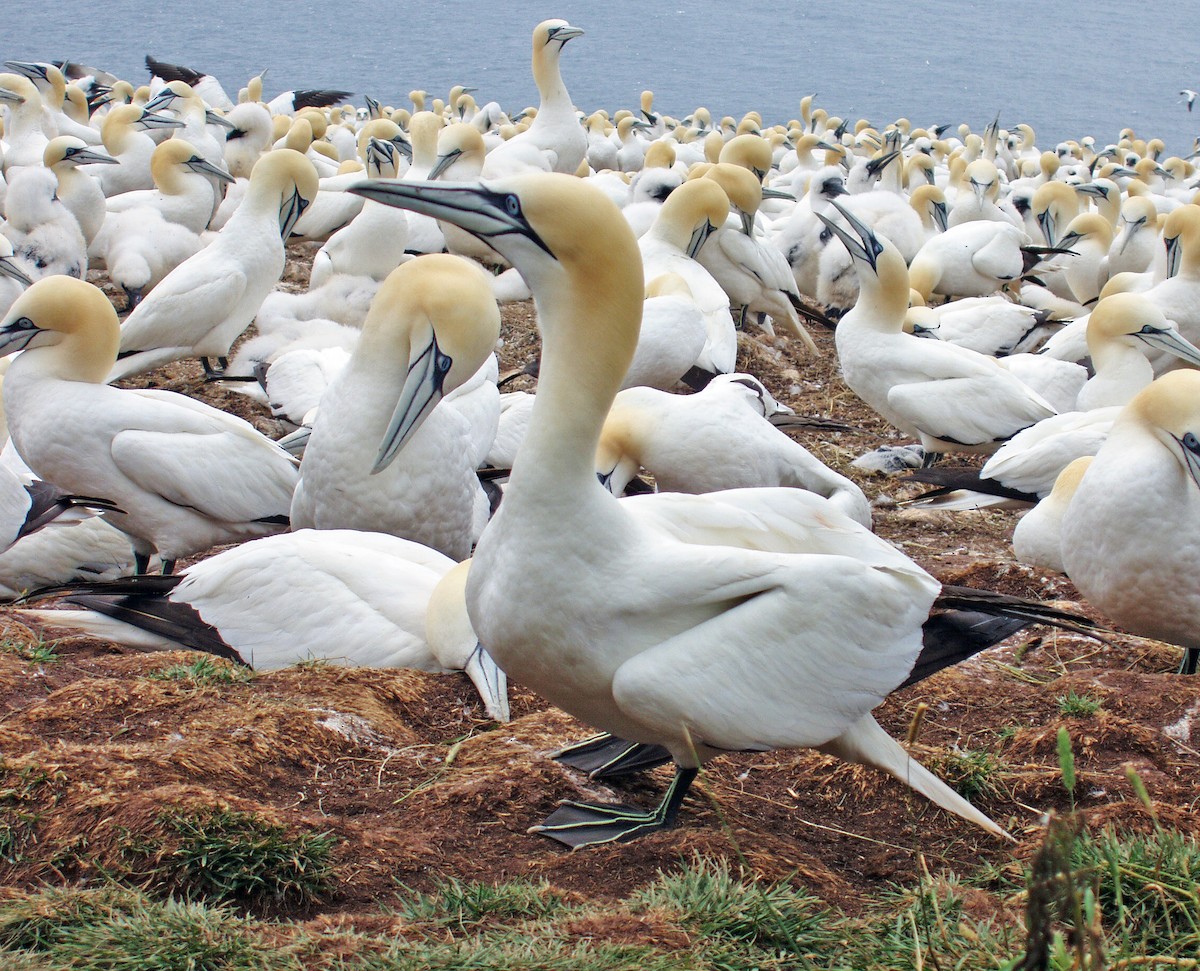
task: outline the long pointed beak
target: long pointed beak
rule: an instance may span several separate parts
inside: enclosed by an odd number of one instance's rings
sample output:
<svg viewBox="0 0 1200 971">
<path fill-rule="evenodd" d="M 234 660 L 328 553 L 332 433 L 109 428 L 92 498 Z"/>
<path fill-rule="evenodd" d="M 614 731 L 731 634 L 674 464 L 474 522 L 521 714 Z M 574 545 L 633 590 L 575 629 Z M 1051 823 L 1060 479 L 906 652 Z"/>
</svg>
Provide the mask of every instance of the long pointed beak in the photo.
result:
<svg viewBox="0 0 1200 971">
<path fill-rule="evenodd" d="M 165 88 L 144 105 L 144 110 L 148 112 L 153 112 L 168 106 L 176 100 L 179 96 L 169 88 Z"/>
<path fill-rule="evenodd" d="M 208 108 L 205 115 L 206 123 L 218 126 L 230 131 L 235 130 L 236 126 L 226 118 Z"/>
<path fill-rule="evenodd" d="M 871 229 L 836 201 L 832 199 L 831 203 L 843 217 L 861 239 L 862 244 L 859 248 L 862 253 L 862 257 L 873 269 L 877 269 L 877 258 L 883 251 L 883 247 Z M 855 255 L 854 250 L 850 252 Z"/>
<path fill-rule="evenodd" d="M 478 691 L 488 714 L 497 721 L 507 723 L 510 719 L 510 712 L 506 674 L 498 666 L 481 644 L 477 645 L 464 666 L 464 670 Z"/>
<path fill-rule="evenodd" d="M 703 246 L 707 239 L 716 228 L 711 222 L 705 219 L 704 223 L 697 227 L 694 231 L 689 242 L 687 252 L 688 257 L 694 259 Z"/>
<path fill-rule="evenodd" d="M 290 235 L 292 230 L 309 204 L 309 201 L 303 198 L 295 188 L 291 195 L 280 207 L 280 229 L 281 237 L 286 241 Z"/>
<path fill-rule="evenodd" d="M 21 95 L 6 88 L 0 87 L 0 101 L 10 103 L 16 105 L 24 104 L 24 99 Z"/>
<path fill-rule="evenodd" d="M 1126 222 L 1123 232 L 1122 232 L 1118 254 L 1124 253 L 1136 233 L 1146 222 L 1145 218 L 1141 218 L 1130 222 Z"/>
<path fill-rule="evenodd" d="M 839 225 L 820 213 L 815 213 L 827 229 L 840 239 L 850 254 L 852 258 L 871 263 L 867 253 L 860 241 L 856 240 Z"/>
<path fill-rule="evenodd" d="M 551 30 L 548 40 L 558 41 L 563 45 L 569 40 L 584 34 L 584 30 L 569 24 L 564 26 L 555 28 Z"/>
<path fill-rule="evenodd" d="M 1176 328 L 1152 328 L 1148 326 L 1133 335 L 1149 345 L 1181 359 L 1195 366 L 1200 367 L 1200 350 L 1180 334 Z"/>
<path fill-rule="evenodd" d="M 48 79 L 46 68 L 38 64 L 31 62 L 27 62 L 12 60 L 2 62 L 5 67 L 32 80 L 39 79 L 44 81 Z"/>
<path fill-rule="evenodd" d="M 762 192 L 762 199 L 781 199 L 789 201 L 796 201 L 796 196 L 789 192 L 782 190 L 763 186 Z"/>
<path fill-rule="evenodd" d="M 1166 250 L 1167 264 L 1167 279 L 1177 275 L 1180 269 L 1181 264 L 1182 250 L 1180 242 L 1181 236 L 1176 236 L 1164 240 Z"/>
<path fill-rule="evenodd" d="M 553 253 L 524 217 L 517 196 L 490 190 L 485 183 L 463 183 L 408 181 L 382 179 L 354 184 L 346 191 L 389 205 L 410 210 L 453 223 L 488 243 L 506 235 L 523 235 L 553 258 Z"/>
<path fill-rule="evenodd" d="M 1047 245 L 1052 246 L 1056 246 L 1056 232 L 1055 219 L 1051 211 L 1048 209 L 1036 217 L 1037 221 L 1043 232 Z"/>
<path fill-rule="evenodd" d="M 77 164 L 120 164 L 118 160 L 104 153 L 88 148 L 71 148 L 65 154 L 65 159 Z"/>
<path fill-rule="evenodd" d="M 452 364 L 452 359 L 440 351 L 435 334 L 430 339 L 411 360 L 403 387 L 378 452 L 371 474 L 376 474 L 388 466 L 442 398 L 445 378 Z"/>
<path fill-rule="evenodd" d="M 392 142 L 403 156 L 410 161 L 413 159 L 413 150 L 411 142 L 400 136 L 398 136 L 391 140 Z"/>
<path fill-rule="evenodd" d="M 195 156 L 189 160 L 185 164 L 188 168 L 195 172 L 212 176 L 220 181 L 232 184 L 235 180 L 229 173 L 221 169 L 199 156 Z"/>
<path fill-rule="evenodd" d="M 748 212 L 739 210 L 739 215 L 742 232 L 749 237 L 753 237 L 754 234 L 755 212 Z"/>
<path fill-rule="evenodd" d="M 175 119 L 170 118 L 147 111 L 135 124 L 144 130 L 161 129 L 173 129 L 186 127 L 183 122 Z"/>
<path fill-rule="evenodd" d="M 456 149 L 443 155 L 438 156 L 429 174 L 428 181 L 436 181 L 462 154 L 461 149 Z"/>
<path fill-rule="evenodd" d="M 944 201 L 935 201 L 932 207 L 932 217 L 935 223 L 939 228 L 941 232 L 946 232 L 948 225 L 948 207 Z"/>
<path fill-rule="evenodd" d="M 0 257 L 0 274 L 7 276 L 19 282 L 26 287 L 30 286 L 34 281 L 29 277 L 17 266 L 12 257 Z"/>
<path fill-rule="evenodd" d="M 24 349 L 41 331 L 27 318 L 23 317 L 0 329 L 0 357 L 4 357 Z"/>
</svg>

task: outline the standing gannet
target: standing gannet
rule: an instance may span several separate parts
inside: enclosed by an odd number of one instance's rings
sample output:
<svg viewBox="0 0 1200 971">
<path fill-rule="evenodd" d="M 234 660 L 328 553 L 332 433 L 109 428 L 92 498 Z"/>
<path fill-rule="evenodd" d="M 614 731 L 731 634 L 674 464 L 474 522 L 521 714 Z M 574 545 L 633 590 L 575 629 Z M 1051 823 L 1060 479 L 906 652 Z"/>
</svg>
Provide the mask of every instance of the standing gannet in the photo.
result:
<svg viewBox="0 0 1200 971">
<path fill-rule="evenodd" d="M 472 443 L 476 433 L 471 416 L 444 397 L 474 377 L 492 354 L 499 334 L 500 317 L 485 270 L 450 254 L 429 254 L 405 263 L 391 274 L 378 291 L 351 358 L 322 396 L 290 513 L 296 527 L 369 529 L 406 537 L 462 560 L 468 556 L 476 533 L 474 518 L 484 493 L 474 472 L 480 463 Z M 486 438 L 493 438 L 499 413 L 498 391 L 491 382 L 492 413 Z"/>
<path fill-rule="evenodd" d="M 844 380 L 859 397 L 899 430 L 919 437 L 928 454 L 952 451 L 991 452 L 1018 432 L 1056 413 L 1052 406 L 993 359 L 956 345 L 923 339 L 902 332 L 909 301 L 909 276 L 901 256 L 886 238 L 877 236 L 841 206 L 837 207 L 859 238 L 821 216 L 852 254 L 860 286 L 859 300 L 837 325 L 836 346 Z M 1007 224 L 977 223 L 1015 230 Z"/>
<path fill-rule="evenodd" d="M 1191 580 L 1200 568 L 1200 544 L 1196 540 L 1200 514 L 1200 373 L 1190 370 L 1166 373 L 1136 395 L 1115 420 L 1108 437 L 1081 480 L 1061 523 L 1062 560 L 1065 571 L 1086 599 L 1128 631 L 1185 647 L 1181 673 L 1195 674 L 1200 647 L 1195 618 L 1200 606 L 1200 594 Z"/>
<path fill-rule="evenodd" d="M 414 669 L 435 673 L 466 671 L 478 689 L 489 715 L 500 721 L 509 720 L 505 678 L 479 644 L 467 618 L 463 590 L 467 567 L 416 543 L 379 533 L 347 530 L 304 530 L 255 540 L 217 554 L 173 576 L 145 576 L 101 583 L 75 585 L 63 600 L 84 610 L 26 610 L 21 613 L 49 626 L 78 629 L 144 650 L 201 650 L 265 672 L 319 659 L 335 665 Z"/>
<path fill-rule="evenodd" d="M 478 544 L 467 584 L 467 608 L 479 637 L 506 673 L 586 722 L 631 741 L 664 746 L 678 765 L 676 775 L 659 807 L 647 813 L 625 806 L 566 803 L 536 830 L 572 846 L 627 840 L 671 825 L 700 765 L 723 752 L 811 746 L 887 770 L 939 803 L 998 835 L 1003 830 L 915 762 L 874 720 L 870 711 L 906 677 L 921 648 L 921 628 L 940 585 L 908 558 L 810 493 L 789 489 L 735 490 L 701 496 L 662 494 L 618 501 L 595 478 L 595 452 L 602 426 L 636 346 L 642 290 L 637 243 L 614 205 L 582 181 L 564 176 L 528 175 L 473 185 L 372 183 L 353 190 L 457 223 L 486 238 L 520 270 L 535 293 L 543 339 L 542 365 L 533 418 L 499 510 Z"/>
<path fill-rule="evenodd" d="M 213 242 L 174 269 L 121 325 L 121 357 L 109 378 L 114 381 L 185 357 L 200 356 L 207 367 L 209 357 L 225 358 L 233 341 L 244 331 L 283 272 L 285 260 L 284 243 L 301 214 L 318 193 L 317 173 L 303 156 L 289 150 L 275 150 L 256 163 L 243 202 Z"/>
<path fill-rule="evenodd" d="M 561 77 L 559 61 L 563 47 L 570 39 L 583 35 L 584 31 L 563 20 L 553 19 L 544 21 L 535 27 L 532 36 L 532 71 L 541 99 L 537 114 L 529 128 L 492 150 L 485 162 L 485 173 L 495 175 L 513 170 L 513 162 L 518 168 L 527 166 L 530 160 L 526 154 L 530 148 L 541 155 L 550 171 L 572 174 L 577 170 L 587 152 L 587 136 L 576 115 L 572 101 Z"/>
<path fill-rule="evenodd" d="M 12 443 L 33 473 L 67 491 L 105 495 L 122 510 L 108 515 L 108 522 L 129 535 L 142 573 L 152 553 L 158 552 L 168 573 L 176 558 L 216 546 L 286 529 L 288 508 L 297 475 L 292 458 L 246 422 L 179 394 L 155 390 L 137 391 L 112 388 L 104 383 L 116 357 L 119 335 L 117 315 L 99 288 L 65 276 L 36 282 L 9 310 L 0 325 L 0 353 L 23 351 L 8 368 L 2 389 Z"/>
<path fill-rule="evenodd" d="M 0 104 L 8 105 L 8 117 L 4 128 L 5 144 L 3 156 L 1 160 L 4 178 L 10 181 L 14 173 L 22 168 L 42 168 L 45 146 L 58 133 L 50 127 L 45 117 L 43 101 L 35 85 L 23 75 L 0 73 Z"/>
<path fill-rule="evenodd" d="M 87 164 L 109 165 L 118 163 L 116 159 L 72 136 L 58 136 L 48 143 L 43 156 L 44 165 L 54 173 L 58 183 L 57 196 L 75 217 L 86 242 L 90 245 L 102 226 L 106 214 L 105 196 L 98 180 L 86 172 L 79 171 L 77 166 Z"/>
<path fill-rule="evenodd" d="M 97 146 L 101 144 L 100 132 L 87 124 L 86 100 L 82 98 L 82 92 L 77 92 L 85 106 L 82 119 L 72 117 L 66 112 L 69 87 L 64 73 L 55 65 L 44 62 L 5 61 L 4 66 L 28 78 L 37 88 L 42 97 L 50 123 L 47 127 L 49 135 L 51 130 L 58 135 L 69 135 L 83 140 L 86 144 Z"/>
<path fill-rule="evenodd" d="M 647 387 L 628 387 L 617 394 L 602 431 L 596 459 L 597 472 L 615 496 L 620 494 L 641 468 L 652 474 L 659 492 L 701 493 L 761 486 L 777 486 L 804 489 L 827 498 L 832 506 L 861 525 L 871 529 L 871 508 L 860 487 L 827 467 L 802 446 L 772 424 L 764 412 L 767 400 L 776 405 L 762 384 L 747 374 L 717 375 L 703 390 L 691 395 L 675 395 Z"/>
</svg>

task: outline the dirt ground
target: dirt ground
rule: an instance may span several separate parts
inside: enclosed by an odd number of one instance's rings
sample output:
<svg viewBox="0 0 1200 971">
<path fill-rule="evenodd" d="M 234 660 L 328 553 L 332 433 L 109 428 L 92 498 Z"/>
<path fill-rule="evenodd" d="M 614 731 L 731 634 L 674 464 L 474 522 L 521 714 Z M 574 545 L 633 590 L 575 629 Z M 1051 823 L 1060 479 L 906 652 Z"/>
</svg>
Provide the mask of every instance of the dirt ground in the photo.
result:
<svg viewBox="0 0 1200 971">
<path fill-rule="evenodd" d="M 1191 726 L 1200 714 L 1194 682 L 1176 677 L 1177 649 L 1121 634 L 1102 642 L 1038 628 L 1027 629 L 996 650 L 889 698 L 878 713 L 882 725 L 902 739 L 922 712 L 914 751 L 927 765 L 972 790 L 971 800 L 1015 835 L 1015 845 L 984 834 L 878 773 L 805 751 L 724 757 L 708 766 L 685 804 L 678 827 L 629 844 L 572 852 L 525 831 L 564 798 L 613 799 L 650 805 L 659 798 L 669 770 L 609 789 L 555 763 L 546 754 L 591 732 L 519 685 L 513 687 L 513 721 L 505 726 L 487 720 L 466 677 L 310 664 L 230 683 L 153 678 L 154 673 L 195 659 L 184 652 L 151 655 L 80 637 L 58 639 L 52 659 L 31 660 L 24 646 L 42 637 L 5 610 L 0 672 L 0 820 L 7 828 L 0 883 L 21 888 L 126 872 L 131 835 L 153 836 L 166 809 L 197 812 L 210 807 L 248 811 L 293 830 L 336 834 L 336 882 L 328 898 L 286 914 L 319 922 L 365 921 L 399 884 L 426 890 L 445 877 L 489 882 L 532 876 L 587 897 L 618 898 L 697 853 L 737 863 L 742 853 L 759 876 L 794 879 L 851 913 L 890 882 L 915 880 L 921 856 L 930 871 L 974 872 L 982 865 L 1016 874 L 1040 842 L 1044 813 L 1069 808 L 1055 743 L 1061 725 L 1071 732 L 1079 779 L 1073 799 L 1090 824 L 1149 829 L 1153 822 L 1126 778 L 1130 765 L 1141 775 L 1161 822 L 1199 833 L 1200 740 Z M 1015 513 L 918 513 L 895 504 L 920 488 L 852 470 L 848 461 L 894 435 L 847 390 L 838 376 L 831 332 L 814 332 L 822 356 L 808 357 L 797 344 L 755 333 L 741 335 L 739 364 L 800 413 L 837 418 L 862 431 L 797 437 L 821 459 L 859 482 L 876 506 L 876 529 L 942 580 L 1053 600 L 1098 618 L 1066 580 L 1019 565 L 1008 547 Z M 280 431 L 267 411 L 243 396 L 203 382 L 198 364 L 184 361 L 142 383 L 181 391 L 241 414 L 269 434 Z M 531 304 L 506 306 L 501 370 L 521 366 L 537 351 Z M 303 286 L 310 247 L 293 246 L 287 286 Z M 1063 713 L 1071 693 L 1100 703 L 1090 717 Z"/>
</svg>

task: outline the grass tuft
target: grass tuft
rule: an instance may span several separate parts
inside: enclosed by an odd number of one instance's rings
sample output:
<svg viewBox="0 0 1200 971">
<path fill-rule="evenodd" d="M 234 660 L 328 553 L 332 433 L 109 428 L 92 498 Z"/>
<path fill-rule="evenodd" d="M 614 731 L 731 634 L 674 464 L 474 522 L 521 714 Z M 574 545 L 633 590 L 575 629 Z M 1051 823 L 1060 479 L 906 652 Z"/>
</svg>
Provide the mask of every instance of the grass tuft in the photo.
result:
<svg viewBox="0 0 1200 971">
<path fill-rule="evenodd" d="M 59 659 L 54 649 L 57 645 L 56 641 L 46 641 L 40 638 L 35 641 L 29 641 L 9 638 L 0 640 L 0 652 L 12 655 L 31 663 L 51 663 Z"/>
<path fill-rule="evenodd" d="M 960 749 L 956 747 L 943 754 L 932 758 L 926 763 L 929 769 L 934 772 L 962 796 L 968 799 L 997 797 L 1002 794 L 1001 776 L 1007 769 L 1007 764 L 1002 756 L 983 749 Z"/>
<path fill-rule="evenodd" d="M 1081 718 L 1088 718 L 1093 716 L 1102 708 L 1102 701 L 1088 694 L 1078 695 L 1073 688 L 1067 694 L 1059 696 L 1056 700 L 1059 712 L 1066 717 Z"/>
<path fill-rule="evenodd" d="M 190 663 L 173 665 L 145 675 L 152 680 L 164 680 L 187 681 L 198 686 L 203 685 L 242 683 L 250 681 L 255 673 L 249 668 L 214 658 L 208 655 L 202 655 Z"/>
<path fill-rule="evenodd" d="M 691 864 L 676 873 L 659 875 L 658 880 L 634 894 L 634 903 L 674 912 L 682 923 L 694 926 L 704 936 L 751 944 L 770 950 L 799 948 L 803 951 L 819 950 L 836 940 L 837 922 L 826 905 L 803 888 L 794 888 L 783 882 L 769 884 L 744 880 L 733 874 L 726 861 L 710 861 L 697 856 Z"/>
<path fill-rule="evenodd" d="M 146 890 L 216 903 L 231 902 L 254 908 L 300 905 L 321 899 L 331 891 L 335 873 L 328 857 L 339 838 L 331 832 L 291 834 L 285 826 L 269 823 L 247 813 L 213 810 L 196 816 L 173 811 L 158 817 L 164 831 L 162 837 L 143 837 L 131 842 L 124 852 L 130 860 L 129 876 Z"/>
<path fill-rule="evenodd" d="M 466 928 L 489 921 L 502 921 L 550 918 L 560 913 L 566 906 L 562 896 L 556 893 L 544 882 L 513 881 L 500 884 L 472 883 L 451 879 L 442 882 L 430 893 L 412 892 L 396 908 L 396 914 L 409 922 Z"/>
</svg>

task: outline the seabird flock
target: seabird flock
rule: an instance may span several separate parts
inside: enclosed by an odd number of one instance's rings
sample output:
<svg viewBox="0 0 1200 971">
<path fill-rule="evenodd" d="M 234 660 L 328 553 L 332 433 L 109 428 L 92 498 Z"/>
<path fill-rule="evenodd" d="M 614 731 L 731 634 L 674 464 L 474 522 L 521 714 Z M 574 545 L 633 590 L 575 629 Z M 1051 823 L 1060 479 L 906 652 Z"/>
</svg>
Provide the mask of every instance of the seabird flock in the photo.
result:
<svg viewBox="0 0 1200 971">
<path fill-rule="evenodd" d="M 549 19 L 532 31 L 532 72 L 541 104 L 514 115 L 456 85 L 445 102 L 414 90 L 411 108 L 343 105 L 350 92 L 294 90 L 265 103 L 261 75 L 230 100 L 214 77 L 147 58 L 148 87 L 71 63 L 4 62 L 0 295 L 5 447 L 0 459 L 0 584 L 9 598 L 58 602 L 18 614 L 149 650 L 191 648 L 265 670 L 312 658 L 470 675 L 491 718 L 508 720 L 507 676 L 602 732 L 553 756 L 602 780 L 673 762 L 676 775 L 655 808 L 567 802 L 533 829 L 571 847 L 628 840 L 672 825 L 699 767 L 726 752 L 809 747 L 889 772 L 942 807 L 1004 839 L 1004 830 L 916 761 L 871 715 L 888 694 L 991 646 L 1029 623 L 1088 624 L 1050 606 L 942 584 L 874 531 L 867 496 L 783 433 L 787 425 L 839 426 L 796 416 L 753 375 L 736 373 L 737 328 L 754 326 L 817 353 L 807 327 L 832 327 L 845 384 L 914 445 L 869 453 L 859 461 L 881 473 L 909 472 L 938 486 L 917 501 L 932 508 L 1029 507 L 1013 541 L 1018 559 L 1067 575 L 1101 614 L 1127 630 L 1182 646 L 1181 673 L 1194 674 L 1200 649 L 1200 348 L 1200 174 L 1127 128 L 1108 146 L 1087 138 L 1039 149 L 1032 129 L 917 127 L 904 118 L 882 128 L 831 116 L 806 97 L 787 126 L 694 112 L 681 120 L 656 112 L 649 90 L 637 110 L 580 112 L 561 79 L 559 56 L 582 29 Z M 245 421 L 184 395 L 111 383 L 187 358 L 267 407 L 291 431 L 276 443 Z M 533 297 L 542 339 L 536 394 L 499 391 L 500 303 Z M 280 290 L 289 240 L 318 243 L 307 293 Z M 978 474 L 939 468 L 945 452 L 988 455 Z M 85 277 L 102 268 L 119 306 Z"/>
</svg>

